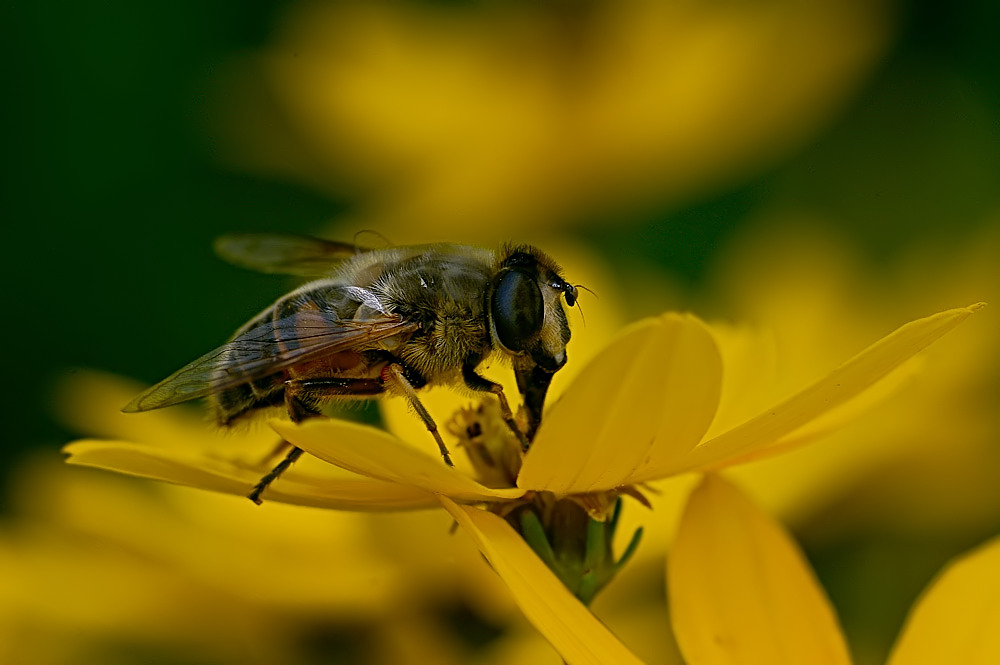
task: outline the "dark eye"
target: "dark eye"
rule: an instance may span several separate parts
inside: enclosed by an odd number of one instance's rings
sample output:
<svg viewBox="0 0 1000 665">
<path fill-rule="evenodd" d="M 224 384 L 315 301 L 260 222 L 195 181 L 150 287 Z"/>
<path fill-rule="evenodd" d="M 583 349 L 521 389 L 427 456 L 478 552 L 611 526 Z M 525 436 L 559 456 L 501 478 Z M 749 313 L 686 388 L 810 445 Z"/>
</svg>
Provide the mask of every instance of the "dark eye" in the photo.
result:
<svg viewBox="0 0 1000 665">
<path fill-rule="evenodd" d="M 571 307 L 575 305 L 578 295 L 577 287 L 563 282 L 562 289 L 564 293 L 564 297 L 567 305 Z"/>
<path fill-rule="evenodd" d="M 514 268 L 502 273 L 493 292 L 490 305 L 494 328 L 498 339 L 502 346 L 510 351 L 519 352 L 525 349 L 529 341 L 541 328 L 544 315 L 543 301 L 536 279 L 528 273 Z"/>
</svg>

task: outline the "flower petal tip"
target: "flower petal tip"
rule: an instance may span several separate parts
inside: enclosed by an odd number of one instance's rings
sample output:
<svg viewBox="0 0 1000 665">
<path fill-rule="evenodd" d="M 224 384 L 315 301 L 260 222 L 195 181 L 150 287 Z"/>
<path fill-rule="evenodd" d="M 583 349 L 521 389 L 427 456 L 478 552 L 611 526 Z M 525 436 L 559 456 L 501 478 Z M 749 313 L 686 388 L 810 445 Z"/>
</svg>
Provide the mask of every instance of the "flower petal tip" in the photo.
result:
<svg viewBox="0 0 1000 665">
<path fill-rule="evenodd" d="M 293 432 L 295 427 L 298 426 L 294 423 L 289 421 L 276 418 L 272 418 L 267 420 L 267 425 L 278 434 L 284 438 L 287 438 L 287 432 Z"/>
<path fill-rule="evenodd" d="M 94 450 L 107 447 L 112 444 L 106 441 L 102 441 L 91 439 L 79 439 L 63 446 L 59 451 L 65 456 L 64 462 L 68 464 L 79 465 L 88 465 L 80 460 L 84 457 Z"/>
</svg>

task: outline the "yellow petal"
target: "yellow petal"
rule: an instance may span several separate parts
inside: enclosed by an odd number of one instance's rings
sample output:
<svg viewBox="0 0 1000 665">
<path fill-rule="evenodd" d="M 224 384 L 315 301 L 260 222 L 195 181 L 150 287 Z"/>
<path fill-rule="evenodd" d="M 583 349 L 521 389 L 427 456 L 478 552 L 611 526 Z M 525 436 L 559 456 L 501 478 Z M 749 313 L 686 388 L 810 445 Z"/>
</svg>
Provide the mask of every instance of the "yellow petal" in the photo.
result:
<svg viewBox="0 0 1000 665">
<path fill-rule="evenodd" d="M 722 365 L 715 342 L 707 328 L 693 316 L 672 313 L 633 324 L 579 373 L 558 402 L 551 406 L 524 462 L 517 484 L 522 488 L 550 491 L 561 495 L 610 489 L 633 482 L 636 476 L 655 477 L 655 471 L 667 464 L 672 464 L 695 446 L 709 426 L 719 399 Z"/>
<path fill-rule="evenodd" d="M 753 449 L 747 453 L 726 460 L 722 466 L 732 466 L 772 457 L 803 446 L 828 436 L 857 420 L 870 411 L 877 408 L 898 393 L 918 376 L 924 364 L 921 356 L 916 356 L 909 359 L 867 389 L 836 407 L 826 412 L 773 443 Z"/>
<path fill-rule="evenodd" d="M 953 309 L 908 323 L 866 349 L 819 381 L 748 421 L 698 446 L 681 466 L 670 471 L 675 472 L 694 469 L 718 468 L 776 442 L 781 438 L 829 412 L 862 393 L 924 348 L 951 330 L 984 305 L 980 303 L 969 307 Z"/>
<path fill-rule="evenodd" d="M 901 636 L 889 660 L 889 665 L 939 665 L 943 663 L 960 663 L 964 665 L 994 665 L 1000 662 L 1000 538 L 994 540 L 951 563 L 917 603 L 907 620 Z"/>
<path fill-rule="evenodd" d="M 137 413 L 122 413 L 121 408 L 147 386 L 114 375 L 92 370 L 80 370 L 59 379 L 53 407 L 59 418 L 71 430 L 90 437 L 122 440 L 171 448 L 182 442 L 206 448 L 237 448 L 245 450 L 272 450 L 278 440 L 267 427 L 241 427 L 237 436 L 229 429 L 207 426 L 203 409 L 190 405 L 180 405 L 170 408 Z"/>
<path fill-rule="evenodd" d="M 664 469 L 672 468 L 700 442 L 713 421 L 720 401 L 723 370 L 721 355 L 714 337 L 704 323 L 692 316 L 666 315 L 663 319 L 672 330 L 661 351 L 660 366 L 652 369 L 664 374 L 662 387 L 659 391 L 659 407 L 653 413 L 658 426 L 651 450 L 641 466 L 628 480 L 629 484 L 662 477 Z"/>
<path fill-rule="evenodd" d="M 691 496 L 675 542 L 668 558 L 668 589 L 674 630 L 686 662 L 690 665 L 743 665 L 753 663 L 800 665 L 848 664 L 850 659 L 833 610 L 798 547 L 781 526 L 762 513 L 734 487 L 714 475 L 708 475 Z"/>
<path fill-rule="evenodd" d="M 569 665 L 588 663 L 625 665 L 641 662 L 578 600 L 563 585 L 505 520 L 481 509 L 458 505 L 442 496 L 441 501 L 463 529 L 472 537 L 479 549 L 506 584 L 525 616 L 546 638 Z"/>
<path fill-rule="evenodd" d="M 236 466 L 226 461 L 209 458 L 186 449 L 166 450 L 126 442 L 83 440 L 67 445 L 63 451 L 69 454 L 68 463 L 97 468 L 218 492 L 246 496 L 262 474 L 262 470 Z M 414 487 L 360 477 L 344 478 L 311 477 L 291 469 L 264 493 L 264 500 L 342 510 L 394 510 L 423 508 L 435 504 L 434 495 Z"/>
<path fill-rule="evenodd" d="M 710 328 L 719 348 L 724 367 L 720 403 L 706 438 L 711 438 L 738 425 L 756 415 L 762 410 L 784 396 L 776 393 L 777 357 L 777 343 L 772 331 L 754 326 L 712 322 Z"/>
<path fill-rule="evenodd" d="M 506 489 L 490 489 L 453 468 L 449 468 L 438 454 L 427 454 L 402 442 L 384 431 L 364 425 L 328 419 L 314 419 L 298 425 L 283 421 L 272 421 L 271 426 L 284 438 L 312 455 L 337 466 L 368 477 L 449 496 L 458 501 L 469 502 L 518 498 L 525 492 L 516 488 Z"/>
</svg>

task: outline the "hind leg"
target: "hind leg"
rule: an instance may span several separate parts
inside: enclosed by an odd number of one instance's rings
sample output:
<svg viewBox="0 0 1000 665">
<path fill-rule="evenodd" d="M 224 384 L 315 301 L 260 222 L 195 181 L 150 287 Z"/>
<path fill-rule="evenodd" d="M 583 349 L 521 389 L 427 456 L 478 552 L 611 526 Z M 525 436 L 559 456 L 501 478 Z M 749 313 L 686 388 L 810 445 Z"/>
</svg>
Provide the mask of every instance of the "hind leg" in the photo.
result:
<svg viewBox="0 0 1000 665">
<path fill-rule="evenodd" d="M 286 382 L 284 394 L 286 407 L 291 420 L 297 423 L 320 414 L 314 404 L 325 399 L 349 396 L 374 396 L 384 391 L 384 386 L 380 381 L 373 379 L 293 379 Z M 296 461 L 301 457 L 303 450 L 283 440 L 275 453 L 287 446 L 292 446 L 284 458 L 264 476 L 258 482 L 247 496 L 259 506 L 262 502 L 261 494 Z"/>
</svg>

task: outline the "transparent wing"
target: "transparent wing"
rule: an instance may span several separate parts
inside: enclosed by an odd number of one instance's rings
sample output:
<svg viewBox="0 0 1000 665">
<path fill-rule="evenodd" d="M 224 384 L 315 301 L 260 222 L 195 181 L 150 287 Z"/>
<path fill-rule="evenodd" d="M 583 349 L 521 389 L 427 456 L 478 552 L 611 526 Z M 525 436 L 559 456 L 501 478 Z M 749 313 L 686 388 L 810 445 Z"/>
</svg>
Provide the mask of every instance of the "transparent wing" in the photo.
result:
<svg viewBox="0 0 1000 665">
<path fill-rule="evenodd" d="M 338 262 L 369 250 L 352 244 L 293 234 L 234 234 L 217 238 L 214 246 L 216 253 L 227 261 L 241 267 L 261 272 L 305 276 L 316 276 L 327 275 Z"/>
<path fill-rule="evenodd" d="M 333 315 L 317 311 L 307 310 L 280 320 L 266 323 L 245 332 L 226 344 L 195 360 L 133 399 L 122 411 L 129 412 L 146 411 L 176 404 L 212 394 L 261 378 L 331 353 L 370 348 L 378 341 L 412 333 L 418 328 L 417 324 L 405 321 L 396 314 L 361 321 L 336 319 Z"/>
</svg>

